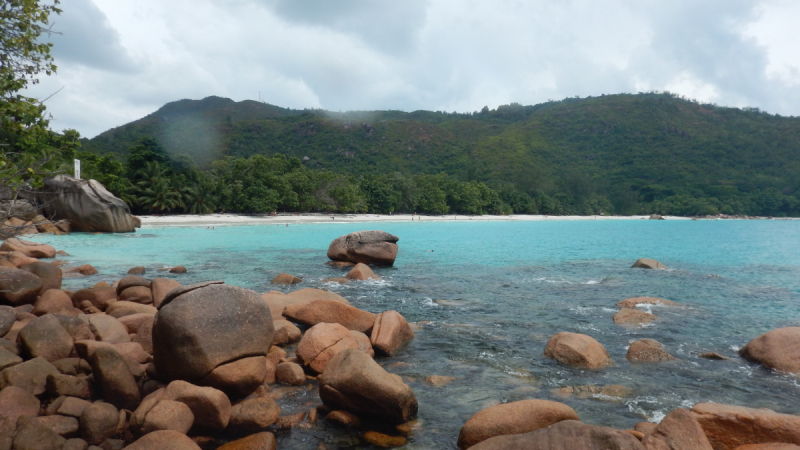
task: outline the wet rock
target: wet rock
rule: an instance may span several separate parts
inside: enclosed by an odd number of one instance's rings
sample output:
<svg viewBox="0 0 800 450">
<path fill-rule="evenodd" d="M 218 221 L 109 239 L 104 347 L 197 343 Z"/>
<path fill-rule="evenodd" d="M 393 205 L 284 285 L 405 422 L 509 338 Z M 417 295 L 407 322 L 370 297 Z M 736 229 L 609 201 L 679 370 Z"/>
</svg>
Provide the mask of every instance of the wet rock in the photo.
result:
<svg viewBox="0 0 800 450">
<path fill-rule="evenodd" d="M 18 340 L 24 355 L 29 358 L 41 357 L 49 361 L 54 361 L 68 357 L 72 351 L 73 345 L 73 339 L 61 324 L 58 318 L 51 314 L 46 314 L 30 322 L 22 328 L 19 334 Z"/>
<path fill-rule="evenodd" d="M 125 343 L 130 342 L 130 337 L 124 325 L 115 318 L 111 316 L 103 314 L 93 314 L 88 317 L 90 329 L 93 334 L 98 341 L 106 342 L 114 344 L 119 343 Z"/>
<path fill-rule="evenodd" d="M 359 349 L 371 357 L 375 357 L 375 353 L 373 348 L 369 337 L 365 334 L 359 331 L 350 330 L 350 334 L 353 336 L 357 343 Z"/>
<path fill-rule="evenodd" d="M 348 272 L 345 278 L 349 280 L 355 280 L 362 281 L 374 279 L 380 279 L 367 265 L 362 263 L 358 263 Z"/>
<path fill-rule="evenodd" d="M 282 384 L 299 386 L 305 383 L 306 379 L 305 373 L 300 365 L 288 362 L 277 364 L 275 377 L 278 382 Z"/>
<path fill-rule="evenodd" d="M 281 409 L 271 397 L 260 397 L 258 398 L 252 398 L 243 400 L 232 407 L 230 417 L 229 428 L 239 431 L 247 431 L 251 432 L 265 428 L 273 424 L 277 420 L 281 413 Z"/>
<path fill-rule="evenodd" d="M 700 425 L 694 417 L 691 412 L 683 408 L 679 408 L 670 412 L 651 433 L 645 436 L 642 442 L 647 450 L 714 450 Z"/>
<path fill-rule="evenodd" d="M 86 264 L 74 267 L 70 267 L 63 270 L 63 273 L 68 274 L 66 273 L 73 274 L 78 274 L 84 276 L 93 275 L 98 273 L 96 268 L 89 264 Z"/>
<path fill-rule="evenodd" d="M 41 279 L 37 276 L 27 271 L 5 267 L 0 267 L 0 301 L 4 301 L 14 306 L 33 303 L 41 291 L 43 284 Z"/>
<path fill-rule="evenodd" d="M 146 273 L 146 268 L 142 266 L 138 266 L 132 268 L 128 270 L 127 274 L 132 275 L 142 275 Z"/>
<path fill-rule="evenodd" d="M 99 401 L 91 404 L 86 407 L 81 414 L 79 419 L 81 436 L 85 441 L 91 445 L 98 445 L 116 434 L 119 421 L 119 411 L 111 404 Z"/>
<path fill-rule="evenodd" d="M 277 448 L 275 438 L 273 434 L 269 432 L 260 432 L 235 441 L 230 442 L 218 448 L 217 450 L 276 450 Z"/>
<path fill-rule="evenodd" d="M 155 278 L 151 280 L 150 288 L 154 306 L 158 307 L 168 293 L 174 289 L 182 286 L 183 285 L 174 279 L 164 278 Z"/>
<path fill-rule="evenodd" d="M 653 297 L 633 297 L 635 298 L 630 298 L 617 302 L 615 305 L 621 308 L 625 308 L 632 309 L 641 304 L 659 305 L 670 306 L 681 306 L 680 304 L 665 299 Z"/>
<path fill-rule="evenodd" d="M 73 306 L 72 300 L 66 293 L 58 289 L 50 289 L 43 292 L 39 298 L 35 302 L 32 314 L 39 316 L 46 314 L 54 314 L 76 316 L 81 312 Z"/>
<path fill-rule="evenodd" d="M 272 279 L 271 284 L 282 285 L 292 285 L 301 283 L 302 279 L 298 277 L 285 273 L 281 273 Z"/>
<path fill-rule="evenodd" d="M 449 384 L 457 379 L 456 377 L 436 375 L 432 375 L 425 378 L 424 380 L 431 385 L 438 388 L 443 387 Z"/>
<path fill-rule="evenodd" d="M 618 325 L 639 326 L 656 320 L 656 316 L 652 314 L 634 309 L 623 308 L 613 316 L 614 323 Z"/>
<path fill-rule="evenodd" d="M 330 260 L 358 263 L 393 266 L 398 250 L 398 237 L 382 231 L 359 231 L 337 238 L 331 242 L 327 254 Z"/>
<path fill-rule="evenodd" d="M 202 450 L 193 440 L 182 433 L 172 430 L 162 430 L 153 432 L 145 435 L 123 449 L 124 450 L 151 450 L 155 449 L 164 450 Z"/>
<path fill-rule="evenodd" d="M 349 427 L 359 427 L 361 423 L 360 419 L 356 415 L 346 411 L 340 410 L 330 412 L 326 417 L 325 416 L 326 420 L 330 421 L 342 426 Z"/>
<path fill-rule="evenodd" d="M 371 358 L 358 349 L 346 349 L 332 358 L 319 378 L 320 397 L 325 405 L 334 410 L 341 409 L 357 414 L 397 424 L 406 422 L 416 415 L 418 406 L 417 401 L 411 388 L 403 382 L 399 376 L 388 373 Z"/>
<path fill-rule="evenodd" d="M 676 358 L 662 349 L 662 345 L 656 341 L 647 339 L 632 342 L 629 348 L 626 357 L 629 361 L 636 362 L 655 362 L 675 360 Z"/>
<path fill-rule="evenodd" d="M 789 373 L 800 373 L 800 327 L 785 327 L 772 330 L 757 337 L 740 349 L 739 354 L 747 360 L 760 364 L 766 368 Z"/>
<path fill-rule="evenodd" d="M 726 357 L 714 352 L 710 352 L 706 353 L 698 354 L 698 358 L 699 357 L 712 360 L 728 360 L 731 358 Z"/>
<path fill-rule="evenodd" d="M 376 317 L 371 335 L 371 344 L 376 352 L 384 355 L 393 356 L 400 349 L 408 343 L 414 338 L 414 333 L 407 321 L 402 315 L 395 311 L 387 311 L 380 314 Z"/>
<path fill-rule="evenodd" d="M 739 446 L 747 444 L 780 442 L 791 443 L 800 446 L 800 416 L 777 413 L 768 409 L 759 409 L 720 404 L 700 403 L 693 407 L 691 411 L 697 420 L 714 449 L 734 449 Z"/>
<path fill-rule="evenodd" d="M 282 429 L 289 429 L 301 423 L 306 416 L 306 412 L 302 412 L 296 414 L 278 417 L 275 423 L 275 427 Z"/>
<path fill-rule="evenodd" d="M 39 277 L 42 281 L 41 293 L 51 289 L 61 290 L 63 273 L 61 269 L 49 263 L 38 261 L 20 267 L 19 269 L 29 272 Z"/>
<path fill-rule="evenodd" d="M 221 430 L 228 426 L 231 414 L 231 404 L 229 398 L 221 391 L 211 387 L 202 387 L 193 385 L 187 382 L 178 380 L 170 383 L 165 390 L 163 398 L 177 401 L 187 404 L 194 415 L 194 423 L 200 427 L 206 427 L 213 430 Z"/>
<path fill-rule="evenodd" d="M 579 420 L 577 413 L 570 407 L 561 403 L 544 400 L 523 400 L 494 406 L 481 410 L 471 417 L 460 430 L 458 441 L 459 448 L 466 449 L 495 436 L 525 433 L 549 426 L 555 423 L 565 420 Z"/>
<path fill-rule="evenodd" d="M 121 409 L 134 410 L 140 400 L 140 392 L 133 375 L 125 359 L 115 349 L 102 347 L 96 349 L 90 359 L 94 380 L 100 388 L 103 394 L 103 398 L 111 404 Z"/>
<path fill-rule="evenodd" d="M 89 301 L 93 306 L 103 312 L 113 302 L 117 301 L 116 290 L 111 287 L 106 288 L 93 288 L 83 289 L 76 291 L 72 298 L 73 304 L 79 305 L 84 301 Z"/>
<path fill-rule="evenodd" d="M 391 436 L 374 431 L 367 431 L 362 437 L 363 440 L 368 443 L 383 448 L 391 448 L 403 446 L 407 444 L 407 438 L 400 436 Z"/>
<path fill-rule="evenodd" d="M 37 357 L 30 360 L 9 367 L 0 371 L 0 390 L 10 386 L 16 386 L 34 395 L 40 395 L 46 391 L 46 380 L 48 375 L 54 375 L 59 373 L 57 369 L 45 359 L 40 357 Z"/>
<path fill-rule="evenodd" d="M 54 258 L 56 254 L 56 250 L 52 246 L 45 244 L 41 244 L 16 238 L 8 238 L 0 246 L 0 251 L 18 252 L 27 257 L 32 258 Z"/>
<path fill-rule="evenodd" d="M 118 319 L 128 315 L 144 313 L 149 314 L 153 316 L 157 313 L 157 309 L 153 306 L 129 301 L 124 301 L 120 300 L 111 304 L 106 310 L 106 314 L 110 316 Z"/>
<path fill-rule="evenodd" d="M 351 306 L 334 300 L 324 299 L 314 300 L 314 301 L 288 305 L 283 309 L 283 315 L 289 319 L 308 326 L 312 326 L 322 323 L 337 323 L 348 329 L 369 333 L 372 329 L 377 317 L 375 314 Z"/>
<path fill-rule="evenodd" d="M 246 396 L 251 393 L 262 384 L 266 376 L 266 356 L 257 356 L 244 358 L 228 363 L 219 365 L 215 368 L 205 377 L 197 382 L 204 386 L 210 386 L 221 390 L 234 397 L 241 397 Z"/>
<path fill-rule="evenodd" d="M 61 450 L 66 440 L 51 429 L 41 424 L 33 418 L 24 417 L 18 420 L 16 432 L 13 439 L 13 448 L 16 450 Z"/>
<path fill-rule="evenodd" d="M 169 269 L 170 274 L 171 273 L 178 274 L 183 274 L 187 273 L 187 269 L 183 266 L 175 266 Z"/>
<path fill-rule="evenodd" d="M 194 416 L 190 408 L 184 403 L 172 400 L 164 400 L 162 399 L 151 408 L 146 414 L 140 431 L 144 434 L 162 430 L 173 430 L 186 435 L 191 428 L 194 421 Z"/>
<path fill-rule="evenodd" d="M 132 286 L 125 289 L 119 294 L 118 301 L 126 301 L 144 305 L 152 304 L 153 302 L 151 288 L 148 286 Z"/>
<path fill-rule="evenodd" d="M 302 360 L 303 364 L 309 367 L 318 373 L 322 372 L 328 363 L 335 355 L 344 350 L 349 349 L 358 349 L 358 344 L 347 328 L 339 324 L 333 323 L 321 323 L 309 328 L 300 341 L 297 348 L 297 356 Z"/>
<path fill-rule="evenodd" d="M 0 436 L 10 436 L 16 428 L 18 418 L 23 416 L 34 417 L 38 415 L 40 406 L 40 401 L 31 393 L 21 388 L 14 386 L 9 386 L 0 390 Z"/>
<path fill-rule="evenodd" d="M 607 351 L 599 342 L 587 335 L 567 332 L 562 332 L 553 336 L 548 343 L 544 352 L 544 356 L 555 359 L 565 365 L 595 369 L 605 367 L 613 363 Z"/>
<path fill-rule="evenodd" d="M 632 268 L 655 269 L 668 269 L 663 264 L 653 259 L 641 258 L 633 264 Z"/>
<path fill-rule="evenodd" d="M 470 448 L 472 450 L 513 450 L 526 449 L 549 450 L 594 449 L 613 450 L 644 450 L 644 447 L 638 439 L 625 431 L 585 424 L 574 420 L 565 420 L 537 430 L 525 433 L 492 437 Z"/>
<path fill-rule="evenodd" d="M 167 380 L 179 379 L 197 381 L 209 375 L 216 367 L 244 357 L 265 356 L 272 342 L 274 334 L 272 317 L 268 307 L 255 292 L 241 288 L 219 284 L 186 286 L 173 290 L 161 304 L 153 326 L 152 334 L 155 366 L 159 374 Z"/>
<path fill-rule="evenodd" d="M 55 396 L 70 396 L 85 399 L 89 398 L 90 392 L 90 387 L 86 378 L 61 374 L 53 374 L 46 377 L 46 389 L 49 394 Z"/>
<path fill-rule="evenodd" d="M 275 336 L 273 340 L 273 345 L 284 345 L 299 342 L 302 336 L 302 332 L 297 326 L 286 320 L 274 320 L 273 324 L 275 331 Z"/>
</svg>

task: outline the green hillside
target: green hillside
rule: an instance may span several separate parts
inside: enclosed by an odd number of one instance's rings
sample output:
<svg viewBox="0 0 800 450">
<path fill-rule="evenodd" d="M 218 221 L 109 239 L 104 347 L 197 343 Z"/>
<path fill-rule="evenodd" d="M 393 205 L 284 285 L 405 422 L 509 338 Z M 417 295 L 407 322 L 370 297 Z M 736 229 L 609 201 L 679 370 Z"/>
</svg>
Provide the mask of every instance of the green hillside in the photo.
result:
<svg viewBox="0 0 800 450">
<path fill-rule="evenodd" d="M 796 193 L 800 185 L 800 118 L 771 115 L 754 109 L 726 108 L 684 100 L 666 92 L 567 99 L 530 106 L 513 104 L 470 114 L 386 111 L 336 113 L 319 110 L 292 110 L 252 101 L 235 102 L 218 97 L 172 102 L 146 117 L 82 142 L 84 151 L 115 155 L 124 162 L 129 149 L 143 138 L 156 138 L 173 160 L 205 170 L 224 157 L 245 158 L 276 153 L 301 159 L 306 170 L 323 170 L 360 177 L 399 173 L 405 176 L 446 173 L 460 182 L 478 181 L 490 187 L 516 212 L 533 207 L 516 205 L 546 197 L 568 206 L 566 213 L 608 210 L 618 213 L 657 212 L 690 214 L 717 213 L 796 215 L 800 212 Z"/>
</svg>

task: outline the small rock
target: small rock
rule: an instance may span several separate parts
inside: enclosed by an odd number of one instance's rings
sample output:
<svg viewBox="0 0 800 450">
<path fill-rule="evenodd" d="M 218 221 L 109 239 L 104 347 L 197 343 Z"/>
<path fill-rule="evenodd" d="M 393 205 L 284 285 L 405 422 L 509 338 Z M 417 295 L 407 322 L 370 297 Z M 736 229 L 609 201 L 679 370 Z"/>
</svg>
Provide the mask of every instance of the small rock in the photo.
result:
<svg viewBox="0 0 800 450">
<path fill-rule="evenodd" d="M 58 415 L 50 415 L 48 416 L 42 416 L 35 419 L 38 423 L 50 429 L 61 436 L 68 436 L 73 435 L 79 431 L 79 423 L 77 419 L 73 417 Z"/>
<path fill-rule="evenodd" d="M 150 286 L 131 286 L 121 291 L 118 295 L 118 301 L 127 301 L 145 305 L 152 304 L 153 302 L 152 294 Z"/>
<path fill-rule="evenodd" d="M 62 415 L 80 418 L 85 409 L 92 404 L 92 402 L 74 397 L 65 397 L 56 409 L 56 413 Z"/>
<path fill-rule="evenodd" d="M 88 317 L 90 329 L 93 334 L 98 341 L 110 343 L 114 344 L 130 342 L 130 337 L 125 326 L 115 318 L 109 315 L 101 314 L 95 314 Z"/>
<path fill-rule="evenodd" d="M 145 435 L 122 450 L 152 450 L 156 449 L 163 450 L 201 450 L 199 446 L 190 438 L 184 434 L 173 430 L 162 430 L 153 432 Z"/>
<path fill-rule="evenodd" d="M 638 362 L 654 362 L 674 360 L 677 358 L 669 354 L 661 348 L 661 344 L 655 341 L 649 340 L 640 340 L 632 343 L 629 348 L 626 357 L 629 361 Z"/>
<path fill-rule="evenodd" d="M 346 349 L 358 349 L 358 344 L 347 328 L 337 323 L 320 323 L 308 329 L 297 346 L 297 356 L 302 360 L 304 365 L 308 366 L 313 370 L 318 373 L 322 372 L 330 360 L 338 353 Z"/>
<path fill-rule="evenodd" d="M 72 298 L 73 304 L 80 305 L 83 301 L 88 300 L 93 306 L 103 312 L 109 305 L 117 300 L 116 291 L 113 287 L 109 287 L 107 288 L 95 288 L 83 289 L 76 291 Z"/>
<path fill-rule="evenodd" d="M 343 426 L 350 427 L 359 427 L 361 423 L 359 417 L 349 412 L 341 410 L 337 410 L 329 413 L 325 418 L 328 420 Z"/>
<path fill-rule="evenodd" d="M 231 406 L 229 398 L 221 391 L 210 387 L 202 387 L 196 386 L 184 381 L 177 380 L 170 383 L 165 390 L 164 394 L 164 398 L 181 402 L 187 404 L 194 414 L 196 426 L 206 427 L 212 430 L 221 430 L 228 426 L 231 414 Z"/>
<path fill-rule="evenodd" d="M 360 331 L 364 333 L 369 333 L 372 329 L 377 317 L 375 314 L 354 307 L 334 300 L 323 299 L 313 301 L 287 305 L 284 309 L 282 314 L 289 319 L 308 326 L 312 326 L 322 323 L 337 323 L 348 329 Z"/>
<path fill-rule="evenodd" d="M 18 340 L 25 355 L 29 358 L 42 357 L 49 361 L 53 361 L 66 358 L 70 355 L 73 347 L 73 339 L 61 324 L 58 318 L 54 315 L 50 314 L 46 314 L 30 322 L 22 328 L 19 334 Z"/>
<path fill-rule="evenodd" d="M 130 369 L 124 358 L 115 350 L 111 348 L 100 347 L 96 349 L 90 359 L 94 379 L 100 388 L 106 401 L 119 408 L 133 410 L 138 404 L 140 400 L 140 394 L 138 386 Z"/>
<path fill-rule="evenodd" d="M 304 384 L 306 380 L 305 374 L 301 366 L 297 364 L 288 362 L 277 364 L 276 371 L 276 379 L 279 383 L 298 386 Z"/>
<path fill-rule="evenodd" d="M 67 268 L 63 270 L 64 273 L 79 274 L 84 276 L 93 275 L 98 273 L 97 269 L 91 265 L 87 264 L 78 266 Z"/>
<path fill-rule="evenodd" d="M 346 278 L 350 280 L 356 280 L 363 281 L 373 279 L 380 279 L 367 265 L 362 263 L 358 263 L 347 273 Z"/>
<path fill-rule="evenodd" d="M 350 330 L 350 334 L 353 336 L 357 343 L 359 349 L 371 357 L 375 357 L 375 353 L 373 348 L 369 337 L 365 334 L 359 331 L 354 330 Z"/>
<path fill-rule="evenodd" d="M 228 443 L 216 449 L 219 450 L 276 450 L 277 448 L 275 438 L 273 434 L 269 432 L 260 432 Z"/>
<path fill-rule="evenodd" d="M 635 298 L 630 298 L 617 302 L 616 305 L 621 308 L 627 308 L 632 309 L 641 304 L 661 305 L 670 306 L 681 306 L 680 304 L 665 299 L 653 297 L 633 297 Z"/>
<path fill-rule="evenodd" d="M 272 279 L 271 284 L 282 285 L 292 285 L 301 283 L 302 279 L 298 277 L 285 273 L 281 273 Z"/>
<path fill-rule="evenodd" d="M 14 386 L 9 386 L 4 388 L 0 392 L 0 436 L 10 436 L 16 428 L 18 418 L 24 416 L 35 417 L 39 414 L 40 402 L 35 396 L 21 388 Z"/>
<path fill-rule="evenodd" d="M 103 402 L 97 402 L 91 404 L 84 409 L 80 417 L 80 429 L 82 438 L 91 445 L 98 445 L 107 439 L 113 436 L 117 433 L 117 428 L 119 420 L 119 411 L 113 405 Z"/>
<path fill-rule="evenodd" d="M 425 378 L 424 380 L 428 383 L 435 387 L 443 387 L 449 384 L 457 379 L 456 377 L 444 376 L 436 375 L 432 375 Z"/>
<path fill-rule="evenodd" d="M 187 269 L 183 266 L 176 266 L 169 269 L 170 274 L 171 273 L 178 274 L 183 274 L 187 273 Z"/>
<path fill-rule="evenodd" d="M 620 325 L 628 325 L 639 326 L 656 320 L 656 316 L 639 310 L 623 308 L 613 316 L 614 323 Z"/>
<path fill-rule="evenodd" d="M 173 279 L 165 278 L 155 278 L 151 280 L 150 288 L 154 306 L 158 307 L 168 293 L 173 289 L 183 286 L 179 282 Z"/>
<path fill-rule="evenodd" d="M 184 403 L 172 400 L 168 400 L 162 399 L 151 408 L 145 416 L 141 429 L 141 433 L 144 434 L 162 430 L 171 430 L 179 432 L 186 435 L 194 423 L 194 415 L 189 407 Z"/>
<path fill-rule="evenodd" d="M 232 407 L 230 416 L 229 427 L 239 431 L 253 431 L 265 428 L 273 424 L 277 420 L 281 413 L 281 409 L 271 397 L 260 397 L 258 398 L 252 398 L 243 400 Z"/>
<path fill-rule="evenodd" d="M 668 269 L 663 264 L 653 259 L 641 258 L 633 264 L 632 268 L 655 269 Z"/>
<path fill-rule="evenodd" d="M 288 429 L 293 427 L 301 422 L 306 417 L 306 412 L 302 412 L 293 415 L 283 416 L 278 418 L 275 423 L 275 427 L 282 429 Z"/>
<path fill-rule="evenodd" d="M 33 418 L 25 417 L 18 419 L 16 432 L 13 439 L 13 448 L 16 450 L 61 450 L 66 440 L 51 429 L 43 425 Z"/>
<path fill-rule="evenodd" d="M 34 395 L 38 395 L 43 394 L 46 390 L 46 380 L 48 375 L 54 375 L 59 374 L 58 370 L 44 358 L 38 357 L 9 367 L 0 371 L 0 390 L 10 386 L 16 386 Z"/>
<path fill-rule="evenodd" d="M 605 367 L 613 363 L 606 349 L 598 342 L 589 336 L 582 334 L 566 332 L 562 332 L 553 336 L 548 343 L 544 352 L 544 356 L 555 359 L 564 364 L 572 366 L 594 369 Z"/>
<path fill-rule="evenodd" d="M 698 354 L 698 358 L 699 357 L 712 360 L 730 360 L 730 358 L 724 356 L 714 352 L 710 352 L 706 353 Z"/>
<path fill-rule="evenodd" d="M 58 289 L 50 289 L 43 292 L 34 304 L 33 315 L 41 316 L 49 313 L 53 314 L 77 316 L 79 312 L 73 305 L 72 301 L 68 295 L 63 291 Z"/>
<path fill-rule="evenodd" d="M 367 431 L 362 437 L 365 442 L 383 448 L 390 448 L 404 446 L 407 442 L 407 438 L 400 436 L 391 436 L 373 431 Z"/>
<path fill-rule="evenodd" d="M 89 382 L 85 378 L 61 374 L 54 374 L 48 375 L 46 380 L 47 391 L 50 395 L 57 396 L 67 396 L 81 398 L 85 399 L 89 398 L 90 392 Z"/>
<path fill-rule="evenodd" d="M 243 397 L 248 395 L 261 385 L 266 377 L 266 358 L 263 356 L 253 356 L 255 357 L 242 358 L 229 363 L 219 365 L 215 368 L 205 377 L 198 381 L 198 385 L 209 386 L 222 390 L 233 397 Z"/>
<path fill-rule="evenodd" d="M 146 271 L 145 267 L 141 266 L 137 266 L 132 268 L 128 270 L 127 274 L 132 275 L 142 275 L 146 273 Z"/>
<path fill-rule="evenodd" d="M 275 331 L 275 336 L 272 343 L 274 345 L 284 345 L 298 342 L 302 337 L 302 332 L 297 326 L 286 320 L 274 320 L 273 324 Z"/>
</svg>

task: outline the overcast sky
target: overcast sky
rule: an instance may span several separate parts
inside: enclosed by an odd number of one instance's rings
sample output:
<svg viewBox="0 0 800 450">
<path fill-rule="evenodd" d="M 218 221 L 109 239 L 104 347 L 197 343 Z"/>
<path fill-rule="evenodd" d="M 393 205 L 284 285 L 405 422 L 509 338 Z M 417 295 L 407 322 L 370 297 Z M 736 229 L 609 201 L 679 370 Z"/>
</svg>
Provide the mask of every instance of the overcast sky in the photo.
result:
<svg viewBox="0 0 800 450">
<path fill-rule="evenodd" d="M 87 138 L 145 116 L 168 102 L 217 95 L 238 101 L 261 98 L 268 103 L 290 108 L 322 108 L 337 111 L 375 109 L 472 111 L 514 102 L 532 104 L 569 97 L 657 90 L 666 90 L 720 105 L 757 107 L 772 113 L 800 116 L 800 2 L 791 0 L 191 0 L 62 0 L 63 15 L 54 17 L 53 55 L 59 71 L 27 92 L 41 99 L 64 88 L 46 102 L 54 129 L 74 128 Z"/>
</svg>

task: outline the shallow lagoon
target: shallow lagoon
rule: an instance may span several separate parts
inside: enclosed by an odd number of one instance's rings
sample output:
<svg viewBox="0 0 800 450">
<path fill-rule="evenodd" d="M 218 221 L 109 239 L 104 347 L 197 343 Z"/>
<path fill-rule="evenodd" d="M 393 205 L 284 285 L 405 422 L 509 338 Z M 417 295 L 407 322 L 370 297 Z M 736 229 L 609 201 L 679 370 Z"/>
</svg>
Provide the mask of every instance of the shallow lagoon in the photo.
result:
<svg viewBox="0 0 800 450">
<path fill-rule="evenodd" d="M 414 390 L 420 403 L 418 427 L 406 448 L 454 448 L 460 426 L 476 411 L 495 402 L 539 398 L 561 401 L 572 406 L 586 423 L 626 428 L 644 420 L 659 421 L 668 410 L 707 401 L 767 408 L 800 415 L 800 386 L 795 378 L 771 373 L 738 358 L 736 350 L 759 334 L 777 327 L 800 325 L 800 221 L 592 221 L 486 222 L 477 219 L 442 223 L 414 222 L 236 226 L 146 227 L 133 234 L 48 236 L 34 238 L 70 253 L 69 262 L 93 264 L 101 273 L 89 277 L 64 279 L 65 288 L 87 287 L 101 280 L 113 281 L 138 264 L 148 268 L 147 277 L 172 276 L 186 284 L 213 278 L 261 292 L 275 288 L 268 283 L 280 271 L 305 278 L 300 287 L 320 287 L 341 293 L 355 306 L 375 313 L 394 308 L 412 322 L 425 322 L 411 345 L 394 358 L 378 359 L 388 371 L 402 375 Z M 400 236 L 400 250 L 395 267 L 375 270 L 384 280 L 343 285 L 322 283 L 323 279 L 339 276 L 344 272 L 324 265 L 328 243 L 340 235 L 363 229 L 381 229 Z M 605 345 L 617 365 L 598 372 L 569 368 L 541 356 L 548 338 L 561 330 L 589 334 Z M 358 442 L 361 431 L 339 429 L 321 421 L 312 429 L 278 433 L 279 449 L 308 449 L 324 441 L 329 448 L 370 448 Z M 662 297 L 686 305 L 680 308 L 651 307 L 659 319 L 645 328 L 626 329 L 612 323 L 616 301 L 635 296 Z M 633 364 L 624 359 L 629 343 L 645 337 L 659 340 L 679 361 L 656 364 Z M 561 386 L 594 385 L 622 385 L 632 390 L 624 399 L 599 395 L 587 398 L 563 397 L 551 392 Z M 320 403 L 315 389 L 287 395 L 278 401 L 287 415 Z M 656 271 L 629 268 L 640 257 L 656 258 L 672 270 Z M 453 383 L 437 389 L 422 380 L 432 374 L 457 377 Z M 189 268 L 188 275 L 169 275 L 154 269 L 179 264 Z M 734 359 L 725 362 L 700 359 L 696 354 L 714 351 Z"/>
</svg>

